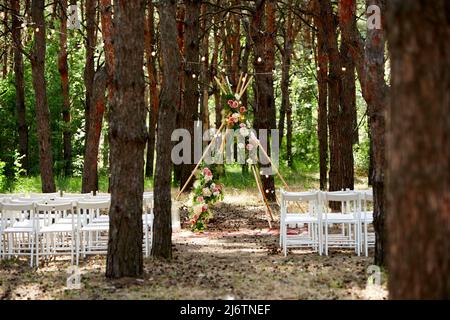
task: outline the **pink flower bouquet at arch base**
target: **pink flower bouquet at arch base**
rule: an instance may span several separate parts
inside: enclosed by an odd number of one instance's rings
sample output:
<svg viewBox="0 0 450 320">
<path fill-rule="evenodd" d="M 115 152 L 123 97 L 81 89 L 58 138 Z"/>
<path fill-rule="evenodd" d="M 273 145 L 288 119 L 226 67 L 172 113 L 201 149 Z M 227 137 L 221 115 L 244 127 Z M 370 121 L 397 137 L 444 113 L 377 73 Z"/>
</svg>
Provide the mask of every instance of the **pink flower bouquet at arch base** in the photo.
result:
<svg viewBox="0 0 450 320">
<path fill-rule="evenodd" d="M 203 167 L 197 171 L 196 178 L 191 195 L 192 204 L 189 213 L 191 228 L 193 232 L 201 232 L 205 230 L 207 222 L 211 215 L 211 211 L 210 206 L 216 202 L 223 199 L 223 185 L 214 182 L 212 171 L 207 167 Z"/>
</svg>

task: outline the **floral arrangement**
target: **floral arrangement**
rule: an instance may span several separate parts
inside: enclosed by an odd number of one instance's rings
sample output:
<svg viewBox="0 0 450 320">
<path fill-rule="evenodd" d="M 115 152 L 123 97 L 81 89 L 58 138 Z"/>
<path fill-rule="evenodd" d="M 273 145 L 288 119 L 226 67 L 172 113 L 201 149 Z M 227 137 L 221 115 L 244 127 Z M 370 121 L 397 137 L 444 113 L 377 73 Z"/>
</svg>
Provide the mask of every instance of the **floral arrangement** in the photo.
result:
<svg viewBox="0 0 450 320">
<path fill-rule="evenodd" d="M 197 179 L 194 184 L 192 194 L 192 205 L 190 209 L 190 219 L 192 231 L 204 231 L 206 228 L 206 224 L 211 215 L 210 205 L 223 199 L 223 186 L 215 182 L 214 183 L 212 171 L 208 167 L 204 167 L 195 174 Z"/>
</svg>

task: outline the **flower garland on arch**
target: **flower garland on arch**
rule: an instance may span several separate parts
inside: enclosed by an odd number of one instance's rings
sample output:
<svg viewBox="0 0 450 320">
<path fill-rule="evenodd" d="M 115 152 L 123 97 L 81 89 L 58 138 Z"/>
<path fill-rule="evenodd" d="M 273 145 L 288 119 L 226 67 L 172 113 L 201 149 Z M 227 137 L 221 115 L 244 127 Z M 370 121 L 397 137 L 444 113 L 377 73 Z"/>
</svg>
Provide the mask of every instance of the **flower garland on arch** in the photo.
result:
<svg viewBox="0 0 450 320">
<path fill-rule="evenodd" d="M 198 231 L 203 232 L 206 228 L 206 224 L 211 215 L 210 205 L 211 205 L 218 201 L 223 200 L 223 186 L 213 180 L 213 173 L 207 166 L 196 172 L 197 179 L 194 183 L 193 189 L 191 196 L 192 205 L 190 209 L 190 222 L 192 231 Z"/>
<path fill-rule="evenodd" d="M 207 167 L 203 167 L 195 173 L 196 180 L 191 193 L 190 220 L 192 232 L 203 232 L 206 228 L 206 224 L 211 215 L 211 211 L 210 206 L 218 201 L 223 200 L 223 185 L 214 181 L 212 171 Z M 223 113 L 225 123 L 228 129 L 239 130 L 239 132 L 245 139 L 245 145 L 238 145 L 238 148 L 244 148 L 249 152 L 253 150 L 256 146 L 250 137 L 251 124 L 248 120 L 249 112 L 248 108 L 242 105 L 240 98 L 246 90 L 253 76 L 248 77 L 241 74 L 234 94 L 228 79 L 222 76 L 222 81 L 215 77 L 217 83 L 227 102 L 224 106 Z M 249 158 L 246 163 L 253 164 L 253 160 Z"/>
</svg>

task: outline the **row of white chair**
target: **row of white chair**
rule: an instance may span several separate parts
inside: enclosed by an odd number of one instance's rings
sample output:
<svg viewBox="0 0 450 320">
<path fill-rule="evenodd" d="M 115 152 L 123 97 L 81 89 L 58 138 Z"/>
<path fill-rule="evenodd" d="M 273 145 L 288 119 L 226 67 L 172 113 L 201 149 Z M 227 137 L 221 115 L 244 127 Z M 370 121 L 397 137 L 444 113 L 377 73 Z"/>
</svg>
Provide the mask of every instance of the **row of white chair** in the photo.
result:
<svg viewBox="0 0 450 320">
<path fill-rule="evenodd" d="M 25 197 L 14 195 L 7 197 L 0 198 L 0 258 L 16 256 L 30 256 L 30 266 L 33 266 L 35 260 L 38 267 L 40 258 L 58 255 L 71 255 L 72 265 L 75 259 L 78 266 L 79 258 L 92 254 L 106 254 L 108 241 L 110 196 L 105 194 L 100 196 L 84 195 L 67 195 L 60 197 L 56 194 L 43 194 L 33 197 Z M 143 248 L 145 256 L 149 256 L 152 244 L 153 226 L 153 193 L 144 193 L 143 224 L 144 237 L 143 242 Z"/>
<path fill-rule="evenodd" d="M 281 190 L 280 244 L 286 256 L 288 247 L 311 247 L 320 254 L 328 255 L 329 248 L 352 248 L 358 256 L 363 252 L 368 257 L 368 248 L 374 245 L 374 234 L 369 232 L 368 226 L 373 223 L 373 213 L 370 209 L 373 199 L 372 190 L 324 192 L 319 191 L 305 192 L 289 192 Z M 340 208 L 340 212 L 333 212 L 329 207 L 334 201 Z M 298 227 L 297 234 L 288 234 L 291 226 Z M 339 232 L 332 233 L 333 227 Z M 287 210 L 293 207 L 297 210 Z"/>
</svg>

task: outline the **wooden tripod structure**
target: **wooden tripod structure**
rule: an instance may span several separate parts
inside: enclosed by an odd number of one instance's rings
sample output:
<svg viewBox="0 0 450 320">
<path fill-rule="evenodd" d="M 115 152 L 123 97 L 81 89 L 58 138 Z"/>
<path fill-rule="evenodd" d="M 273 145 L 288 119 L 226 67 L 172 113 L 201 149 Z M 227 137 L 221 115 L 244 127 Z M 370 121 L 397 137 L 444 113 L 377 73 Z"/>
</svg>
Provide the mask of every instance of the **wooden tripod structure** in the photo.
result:
<svg viewBox="0 0 450 320">
<path fill-rule="evenodd" d="M 245 75 L 241 73 L 235 93 L 233 94 L 228 77 L 221 76 L 221 80 L 215 76 L 215 79 L 222 93 L 226 95 L 233 95 L 237 101 L 240 101 L 240 99 L 248 87 L 253 77 L 248 78 L 246 73 Z M 221 125 L 204 151 L 197 164 L 176 197 L 176 201 L 183 192 L 195 174 L 200 165 L 219 136 L 223 134 L 223 133 L 226 122 L 225 120 Z M 268 223 L 270 228 L 272 228 L 272 223 L 274 220 L 271 208 L 266 197 L 262 183 L 255 164 L 251 164 L 251 168 L 261 197 L 265 205 Z M 264 155 L 276 171 L 276 173 L 282 182 L 286 189 L 290 189 L 285 180 L 260 142 L 252 132 L 250 135 L 250 140 L 256 144 L 261 150 Z M 222 153 L 223 149 L 224 140 L 222 140 L 222 144 L 220 150 Z"/>
</svg>

